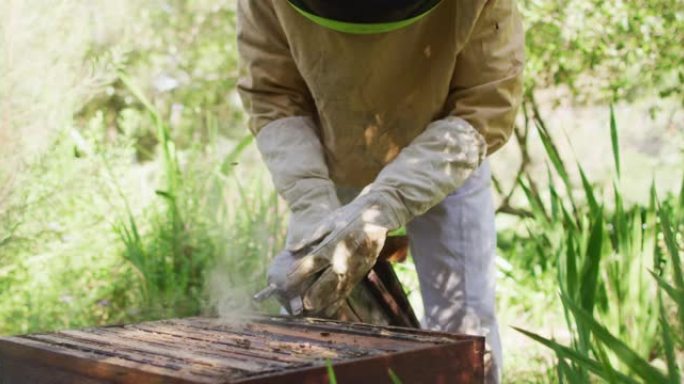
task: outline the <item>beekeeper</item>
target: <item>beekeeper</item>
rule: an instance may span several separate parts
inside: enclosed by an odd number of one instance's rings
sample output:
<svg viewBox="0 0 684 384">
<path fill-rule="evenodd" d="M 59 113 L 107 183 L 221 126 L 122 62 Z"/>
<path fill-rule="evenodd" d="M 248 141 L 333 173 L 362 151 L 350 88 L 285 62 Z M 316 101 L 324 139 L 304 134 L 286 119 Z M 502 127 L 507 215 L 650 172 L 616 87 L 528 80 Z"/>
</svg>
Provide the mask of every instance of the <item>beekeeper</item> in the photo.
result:
<svg viewBox="0 0 684 384">
<path fill-rule="evenodd" d="M 523 62 L 523 31 L 514 0 L 238 0 L 238 43 L 242 71 L 238 88 L 250 120 L 250 127 L 277 189 L 292 211 L 286 246 L 287 251 L 276 257 L 269 271 L 269 282 L 280 291 L 301 299 L 299 307 L 288 309 L 313 315 L 331 315 L 373 266 L 388 232 L 406 225 L 419 278 L 425 310 L 424 325 L 427 329 L 484 335 L 491 355 L 487 381 L 498 382 L 501 363 L 501 349 L 495 313 L 495 227 L 488 157 L 508 141 L 521 98 Z"/>
</svg>

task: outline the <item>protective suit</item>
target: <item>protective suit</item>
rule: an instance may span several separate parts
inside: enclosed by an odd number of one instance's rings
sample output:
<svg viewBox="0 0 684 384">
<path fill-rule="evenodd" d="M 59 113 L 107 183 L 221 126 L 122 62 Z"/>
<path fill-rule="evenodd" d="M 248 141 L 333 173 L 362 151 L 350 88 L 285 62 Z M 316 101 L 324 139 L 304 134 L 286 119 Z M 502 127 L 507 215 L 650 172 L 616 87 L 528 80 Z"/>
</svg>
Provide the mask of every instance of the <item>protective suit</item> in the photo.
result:
<svg viewBox="0 0 684 384">
<path fill-rule="evenodd" d="M 285 295 L 284 307 L 309 314 L 330 314 L 374 263 L 388 231 L 407 224 L 426 302 L 426 324 L 432 328 L 485 334 L 495 356 L 488 378 L 496 382 L 500 353 L 493 308 L 493 210 L 489 194 L 489 175 L 485 157 L 500 148 L 508 139 L 521 97 L 523 58 L 523 33 L 518 12 L 512 0 L 433 1 L 415 17 L 373 23 L 349 23 L 348 18 L 374 15 L 340 8 L 320 9 L 307 0 L 240 0 L 238 8 L 238 38 L 242 72 L 238 87 L 260 150 L 277 187 L 292 211 L 286 251 L 277 257 L 269 273 L 269 283 Z M 449 238 L 447 229 L 475 235 L 461 242 Z M 448 270 L 438 273 L 429 266 L 451 258 Z M 476 204 L 478 208 L 459 219 L 452 215 Z M 340 191 L 352 191 L 353 200 L 340 199 Z M 477 191 L 475 195 L 460 193 L 460 189 Z M 330 23 L 325 12 L 338 17 Z"/>
<path fill-rule="evenodd" d="M 313 118 L 319 132 L 331 178 L 338 185 L 363 188 L 374 180 L 375 176 L 433 121 L 451 115 L 464 119 L 483 135 L 488 145 L 488 153 L 492 154 L 508 140 L 520 100 L 523 62 L 523 33 L 518 13 L 511 0 L 442 1 L 431 13 L 413 25 L 386 34 L 354 35 L 326 29 L 305 19 L 285 0 L 241 1 L 239 9 L 238 39 L 243 71 L 238 87 L 251 120 L 250 129 L 256 133 L 269 123 L 292 116 L 307 116 Z"/>
</svg>

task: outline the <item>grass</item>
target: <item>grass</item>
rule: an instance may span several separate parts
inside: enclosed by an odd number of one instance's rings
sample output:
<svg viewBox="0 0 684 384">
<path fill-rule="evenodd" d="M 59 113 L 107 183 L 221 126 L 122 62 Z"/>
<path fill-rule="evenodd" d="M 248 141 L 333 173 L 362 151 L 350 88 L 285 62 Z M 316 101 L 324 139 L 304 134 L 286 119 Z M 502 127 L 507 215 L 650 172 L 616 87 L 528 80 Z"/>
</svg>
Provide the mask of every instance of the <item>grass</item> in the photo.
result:
<svg viewBox="0 0 684 384">
<path fill-rule="evenodd" d="M 161 148 L 154 162 L 136 163 L 136 139 L 124 133 L 112 141 L 105 136 L 108 128 L 98 113 L 80 129 L 64 128 L 42 155 L 27 162 L 0 208 L 0 334 L 13 334 L 204 313 L 220 313 L 224 315 L 253 310 L 275 310 L 271 308 L 254 308 L 249 299 L 263 282 L 268 260 L 281 246 L 283 236 L 284 208 L 279 202 L 264 168 L 260 166 L 249 136 L 244 133 L 242 139 L 202 142 L 192 147 L 177 150 L 170 136 L 168 121 L 162 120 L 151 107 L 146 110 L 129 109 L 123 115 L 132 121 L 122 121 L 122 125 L 147 121 L 156 126 Z M 129 81 L 132 92 L 144 97 Z M 215 131 L 221 128 L 216 125 L 209 128 Z"/>
<path fill-rule="evenodd" d="M 231 316 L 249 311 L 276 311 L 274 307 L 255 307 L 248 298 L 263 285 L 269 258 L 281 248 L 287 216 L 244 126 L 244 117 L 235 93 L 236 68 L 234 5 L 232 1 L 169 2 L 164 9 L 128 1 L 88 3 L 66 0 L 57 7 L 43 7 L 39 0 L 0 3 L 0 275 L 0 334 L 14 334 L 205 313 Z M 678 382 L 681 376 L 684 326 L 684 282 L 681 259 L 684 225 L 684 184 L 679 195 L 664 196 L 653 186 L 649 201 L 628 204 L 630 164 L 620 143 L 620 117 L 611 110 L 605 136 L 611 138 L 614 179 L 610 188 L 596 186 L 580 163 L 575 173 L 556 145 L 554 128 L 535 111 L 530 112 L 546 154 L 548 188 L 538 174 L 523 174 L 516 186 L 531 217 L 519 219 L 499 234 L 499 310 L 506 319 L 518 318 L 525 336 L 547 350 L 549 355 L 515 342 L 507 344 L 507 380 L 514 382 Z M 410 262 L 398 268 L 416 308 L 421 308 L 415 268 Z"/>
<path fill-rule="evenodd" d="M 45 155 L 48 160 L 31 164 L 17 181 L 17 189 L 3 209 L 0 278 L 0 333 L 10 334 L 194 314 L 253 310 L 248 297 L 262 285 L 269 258 L 282 244 L 283 206 L 279 204 L 265 171 L 256 167 L 242 168 L 239 164 L 224 174 L 224 156 L 204 153 L 187 156 L 176 189 L 168 189 L 167 178 L 152 163 L 141 178 L 123 159 L 130 158 L 135 149 L 123 142 L 119 151 L 109 145 L 108 152 L 75 158 L 71 139 L 64 134 Z M 242 156 L 247 164 L 255 154 L 251 145 Z M 160 183 L 143 181 L 140 189 L 140 178 L 156 180 L 159 176 Z"/>
<path fill-rule="evenodd" d="M 182 167 L 169 128 L 156 109 L 125 73 L 119 73 L 122 81 L 144 106 L 156 129 L 162 153 L 160 157 L 162 173 L 161 188 L 154 191 L 162 201 L 162 206 L 148 217 L 152 225 L 147 234 L 142 236 L 136 217 L 129 211 L 125 220 L 115 228 L 125 248 L 124 256 L 136 269 L 142 281 L 145 308 L 155 318 L 192 315 L 202 312 L 218 312 L 224 316 L 255 309 L 249 299 L 262 282 L 269 256 L 278 251 L 282 243 L 284 216 L 275 192 L 262 175 L 245 183 L 234 168 L 253 140 L 250 133 L 237 142 L 232 150 L 222 158 L 216 157 L 210 165 L 200 156 Z"/>
<path fill-rule="evenodd" d="M 327 359 L 326 362 L 326 369 L 328 377 L 328 384 L 337 384 L 337 378 L 335 373 L 333 364 L 331 360 Z M 396 373 L 390 368 L 388 368 L 388 376 L 392 384 L 401 384 L 402 382 Z"/>
<path fill-rule="evenodd" d="M 583 204 L 579 204 L 569 179 L 569 174 L 542 120 L 538 119 L 538 128 L 553 169 L 565 188 L 566 198 L 562 199 L 552 182 L 545 197 L 533 190 L 523 179 L 520 183 L 532 208 L 531 226 L 535 226 L 527 240 L 536 244 L 541 253 L 554 252 L 552 262 L 557 272 L 557 281 L 570 339 L 567 346 L 531 332 L 519 329 L 524 334 L 553 350 L 558 357 L 557 372 L 561 382 L 589 382 L 591 374 L 609 382 L 680 382 L 680 362 L 675 361 L 677 354 L 672 329 L 682 327 L 670 315 L 670 309 L 682 306 L 676 301 L 664 303 L 663 292 L 678 292 L 660 276 L 671 270 L 674 285 L 681 283 L 681 246 L 675 236 L 684 225 L 681 221 L 681 197 L 673 196 L 664 204 L 659 203 L 654 186 L 649 204 L 645 206 L 625 207 L 620 186 L 620 159 L 616 118 L 611 108 L 610 130 L 616 173 L 610 209 L 587 179 L 582 166 L 578 167 L 582 182 Z M 666 373 L 652 365 L 659 360 L 667 361 Z"/>
<path fill-rule="evenodd" d="M 2 248 L 6 263 L 0 281 L 3 286 L 3 333 L 13 333 L 203 313 L 219 313 L 226 316 L 255 309 L 247 298 L 260 287 L 269 257 L 281 247 L 285 214 L 263 168 L 255 167 L 254 150 L 248 138 L 233 141 L 226 152 L 213 151 L 217 142 L 176 150 L 167 124 L 132 82 L 126 82 L 147 109 L 138 113 L 157 129 L 159 147 L 148 197 L 137 202 L 141 195 L 131 183 L 129 162 L 135 151 L 134 140 L 123 136 L 114 143 L 101 143 L 102 120 L 94 118 L 87 130 L 61 134 L 43 158 L 30 165 L 18 181 L 24 194 L 14 195 L 5 213 Z M 499 246 L 511 264 L 505 272 L 515 276 L 518 269 L 530 273 L 516 282 L 517 302 L 508 302 L 543 320 L 548 314 L 546 301 L 537 302 L 531 292 L 552 292 L 560 288 L 570 340 L 567 345 L 527 332 L 530 337 L 551 348 L 558 356 L 555 374 L 567 381 L 587 381 L 592 374 L 613 380 L 633 380 L 631 374 L 660 379 L 676 378 L 680 324 L 672 322 L 672 314 L 682 317 L 682 310 L 673 311 L 673 302 L 681 303 L 681 261 L 677 253 L 682 214 L 680 195 L 659 203 L 655 192 L 647 206 L 624 207 L 618 178 L 610 195 L 593 187 L 580 166 L 581 196 L 568 180 L 570 176 L 547 130 L 541 136 L 550 155 L 549 178 L 560 178 L 560 190 L 552 182 L 545 195 L 533 190 L 529 176 L 519 180 L 534 216 L 523 221 L 526 233 L 504 234 Z M 81 240 L 73 245 L 48 229 L 68 227 L 68 234 L 83 230 Z M 53 251 L 21 260 L 24 256 L 46 245 Z M 666 375 L 661 368 L 648 368 L 660 359 L 671 368 Z M 539 382 L 548 382 L 547 372 L 540 372 Z M 90 287 L 88 296 L 77 294 L 82 287 Z M 401 269 L 415 277 L 410 263 Z M 64 219 L 64 224 L 50 223 L 50 217 Z M 82 218 L 94 214 L 97 219 L 89 221 Z M 37 179 L 42 188 L 34 191 Z M 93 175 L 84 182 L 83 174 Z"/>
</svg>

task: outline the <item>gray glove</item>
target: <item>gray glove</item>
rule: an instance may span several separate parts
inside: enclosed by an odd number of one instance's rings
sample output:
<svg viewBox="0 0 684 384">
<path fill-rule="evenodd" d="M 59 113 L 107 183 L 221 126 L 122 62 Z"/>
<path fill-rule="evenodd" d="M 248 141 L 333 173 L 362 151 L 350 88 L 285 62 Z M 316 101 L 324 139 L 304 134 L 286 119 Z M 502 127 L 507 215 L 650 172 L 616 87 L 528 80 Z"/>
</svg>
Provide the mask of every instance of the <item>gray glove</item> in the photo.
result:
<svg viewBox="0 0 684 384">
<path fill-rule="evenodd" d="M 395 229 L 404 225 L 413 218 L 426 212 L 458 189 L 485 159 L 487 147 L 484 138 L 465 120 L 455 117 L 449 117 L 432 123 L 417 137 L 389 164 L 383 169 L 374 181 L 351 203 L 361 206 L 365 221 L 390 229 Z"/>
<path fill-rule="evenodd" d="M 268 278 L 269 284 L 278 294 L 280 302 L 290 314 L 297 315 L 301 314 L 332 317 L 356 285 L 364 278 L 375 263 L 386 239 L 387 228 L 367 223 L 363 219 L 363 215 L 357 210 L 363 207 L 351 204 L 338 210 L 320 224 L 315 235 L 309 238 L 309 246 L 295 253 L 287 250 L 278 254 L 269 269 Z"/>
<path fill-rule="evenodd" d="M 295 265 L 298 259 L 296 255 L 307 254 L 303 250 L 311 241 L 317 230 L 322 234 L 321 222 L 332 214 L 340 205 L 333 182 L 330 180 L 322 146 L 314 123 L 310 117 L 290 117 L 271 122 L 260 130 L 256 137 L 256 142 L 273 180 L 275 188 L 288 204 L 291 211 L 286 243 L 286 250 L 277 255 L 270 268 L 269 279 L 269 287 L 255 296 L 255 300 L 263 300 L 275 293 L 283 306 L 291 313 L 296 314 L 301 313 L 303 309 L 301 294 L 313 281 L 313 275 L 309 275 L 308 281 L 304 276 L 289 277 L 286 272 Z"/>
<path fill-rule="evenodd" d="M 310 245 L 295 254 L 283 254 L 277 257 L 269 272 L 269 283 L 288 298 L 282 301 L 296 303 L 295 308 L 308 314 L 332 315 L 373 266 L 382 247 L 388 231 L 402 226 L 412 218 L 424 213 L 462 185 L 472 172 L 479 167 L 486 154 L 486 144 L 481 135 L 464 120 L 453 116 L 430 124 L 425 131 L 400 153 L 356 199 L 321 222 L 309 238 L 302 242 Z M 302 298 L 300 303 L 297 294 Z"/>
<path fill-rule="evenodd" d="M 274 121 L 263 128 L 256 136 L 257 145 L 270 172 L 277 191 L 288 203 L 291 213 L 285 249 L 296 251 L 307 245 L 304 239 L 309 239 L 319 223 L 337 209 L 340 205 L 333 182 L 330 180 L 322 146 L 314 123 L 310 117 L 291 117 Z"/>
</svg>

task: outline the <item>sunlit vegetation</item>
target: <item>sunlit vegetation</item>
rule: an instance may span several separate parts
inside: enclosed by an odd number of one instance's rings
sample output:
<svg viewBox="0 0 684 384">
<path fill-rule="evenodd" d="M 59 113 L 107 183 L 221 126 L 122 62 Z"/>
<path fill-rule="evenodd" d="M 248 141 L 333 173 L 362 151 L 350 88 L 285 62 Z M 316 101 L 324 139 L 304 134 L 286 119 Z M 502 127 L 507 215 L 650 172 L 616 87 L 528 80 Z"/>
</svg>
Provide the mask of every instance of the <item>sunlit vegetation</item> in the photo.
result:
<svg viewBox="0 0 684 384">
<path fill-rule="evenodd" d="M 201 314 L 229 315 L 248 310 L 275 311 L 273 307 L 254 307 L 248 296 L 263 286 L 267 262 L 282 245 L 287 215 L 253 146 L 235 90 L 238 75 L 234 0 L 145 2 L 144 1 L 0 1 L 0 335 Z M 673 0 L 623 2 L 520 0 L 526 22 L 528 64 L 524 103 L 511 145 L 517 150 L 520 166 L 498 167 L 495 182 L 499 212 L 499 306 L 507 363 L 505 379 L 510 382 L 680 382 L 684 359 L 684 278 L 682 274 L 684 220 L 684 127 L 674 119 L 662 140 L 680 146 L 666 183 L 654 178 L 635 180 L 634 162 L 622 148 L 630 139 L 629 121 L 610 107 L 629 109 L 647 98 L 654 116 L 665 111 L 682 116 L 684 3 Z M 579 108 L 589 105 L 601 107 L 595 118 L 608 122 L 593 134 L 612 144 L 600 157 L 611 166 L 608 178 L 592 179 L 591 162 L 565 149 L 592 146 L 594 142 L 576 142 L 572 133 L 558 128 L 564 121 L 547 117 L 556 107 Z M 416 306 L 420 306 L 414 269 L 410 263 L 397 268 Z M 646 199 L 633 197 L 634 184 L 650 190 Z M 512 161 L 504 154 L 493 157 L 494 164 Z"/>
</svg>

